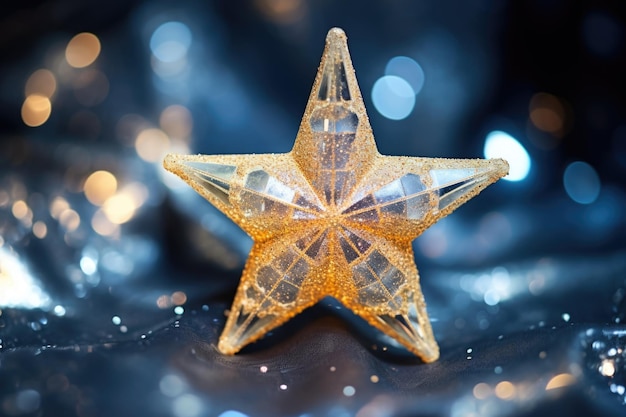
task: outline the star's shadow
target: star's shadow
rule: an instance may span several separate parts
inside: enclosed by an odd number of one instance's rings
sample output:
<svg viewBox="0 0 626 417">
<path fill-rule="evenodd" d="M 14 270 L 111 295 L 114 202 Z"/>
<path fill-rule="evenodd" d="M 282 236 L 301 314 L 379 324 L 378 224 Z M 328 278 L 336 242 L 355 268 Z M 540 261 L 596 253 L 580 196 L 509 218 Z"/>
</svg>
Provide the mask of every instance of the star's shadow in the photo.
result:
<svg viewBox="0 0 626 417">
<path fill-rule="evenodd" d="M 261 339 L 243 348 L 237 355 L 263 356 L 273 354 L 274 350 L 280 349 L 281 345 L 305 344 L 310 343 L 308 336 L 310 332 L 318 332 L 322 329 L 331 332 L 328 343 L 339 343 L 348 338 L 352 339 L 373 356 L 388 363 L 411 365 L 424 364 L 422 360 L 358 316 L 335 299 L 330 297 L 326 297 L 316 305 L 307 309 L 289 321 L 268 333 Z"/>
</svg>

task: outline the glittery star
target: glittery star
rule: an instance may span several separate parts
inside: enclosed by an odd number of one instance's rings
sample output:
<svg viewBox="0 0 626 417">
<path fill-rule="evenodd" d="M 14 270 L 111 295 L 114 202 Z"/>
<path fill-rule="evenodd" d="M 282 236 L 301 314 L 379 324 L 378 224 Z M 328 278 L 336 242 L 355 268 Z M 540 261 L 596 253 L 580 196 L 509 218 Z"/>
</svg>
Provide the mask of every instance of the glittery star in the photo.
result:
<svg viewBox="0 0 626 417">
<path fill-rule="evenodd" d="M 355 313 L 428 363 L 439 358 L 439 348 L 434 338 L 420 286 L 411 242 L 426 229 L 508 172 L 508 164 L 502 160 L 472 160 L 384 156 L 378 153 L 347 47 L 346 36 L 340 28 L 329 30 L 322 59 L 293 149 L 287 154 L 166 156 L 164 167 L 179 176 L 250 235 L 254 243 L 217 348 L 224 354 L 233 354 L 326 296 L 334 297 Z"/>
</svg>

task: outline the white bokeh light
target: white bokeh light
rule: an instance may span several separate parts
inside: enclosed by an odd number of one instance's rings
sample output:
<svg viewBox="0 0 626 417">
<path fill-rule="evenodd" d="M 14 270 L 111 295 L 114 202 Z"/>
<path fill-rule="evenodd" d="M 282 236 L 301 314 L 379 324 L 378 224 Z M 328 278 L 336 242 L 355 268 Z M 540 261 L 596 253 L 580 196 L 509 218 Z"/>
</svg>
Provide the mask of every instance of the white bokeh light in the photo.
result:
<svg viewBox="0 0 626 417">
<path fill-rule="evenodd" d="M 415 105 L 415 93 L 411 85 L 403 78 L 392 75 L 387 75 L 378 79 L 374 84 L 372 91 L 372 100 L 375 107 L 380 114 L 389 119 L 394 120 L 402 120 L 409 116 Z"/>
<path fill-rule="evenodd" d="M 502 131 L 492 131 L 487 135 L 484 147 L 484 154 L 486 158 L 503 158 L 509 163 L 510 169 L 509 174 L 502 179 L 512 181 L 520 181 L 524 179 L 528 176 L 531 166 L 531 160 L 529 154 L 519 141 L 507 133 Z"/>
<path fill-rule="evenodd" d="M 36 308 L 46 308 L 50 306 L 51 299 L 42 286 L 30 273 L 27 268 L 13 252 L 0 247 L 0 308 L 7 307 L 31 309 Z"/>
<path fill-rule="evenodd" d="M 424 72 L 421 66 L 412 58 L 404 56 L 397 56 L 391 59 L 390 59 L 385 68 L 385 75 L 401 77 L 410 84 L 413 90 L 415 95 L 419 94 L 423 87 L 425 79 Z"/>
<path fill-rule="evenodd" d="M 150 39 L 150 48 L 154 56 L 163 63 L 170 63 L 178 61 L 186 57 L 187 53 L 192 41 L 192 36 L 189 27 L 183 23 L 174 21 L 170 21 L 162 24 L 154 31 Z"/>
</svg>

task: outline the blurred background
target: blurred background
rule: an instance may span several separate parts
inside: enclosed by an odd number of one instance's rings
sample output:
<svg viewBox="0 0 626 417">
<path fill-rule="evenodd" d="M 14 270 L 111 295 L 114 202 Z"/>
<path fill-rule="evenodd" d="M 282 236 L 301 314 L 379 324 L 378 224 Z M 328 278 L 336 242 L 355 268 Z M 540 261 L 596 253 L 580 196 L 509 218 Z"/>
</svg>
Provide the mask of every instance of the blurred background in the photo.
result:
<svg viewBox="0 0 626 417">
<path fill-rule="evenodd" d="M 626 193 L 626 16 L 620 1 L 529 0 L 524 2 L 481 0 L 463 2 L 254 0 L 250 1 L 24 1 L 0 5 L 0 415 L 157 415 L 181 417 L 279 415 L 385 416 L 406 415 L 548 415 L 556 410 L 574 415 L 621 415 L 626 409 Z M 420 365 L 329 299 L 234 358 L 222 358 L 214 348 L 252 241 L 180 180 L 162 170 L 161 162 L 166 152 L 210 154 L 288 152 L 292 146 L 321 57 L 327 30 L 337 25 L 346 31 L 354 67 L 381 154 L 465 158 L 504 157 L 512 167 L 509 175 L 415 240 L 415 255 L 435 333 L 442 346 L 442 359 L 434 365 Z"/>
</svg>

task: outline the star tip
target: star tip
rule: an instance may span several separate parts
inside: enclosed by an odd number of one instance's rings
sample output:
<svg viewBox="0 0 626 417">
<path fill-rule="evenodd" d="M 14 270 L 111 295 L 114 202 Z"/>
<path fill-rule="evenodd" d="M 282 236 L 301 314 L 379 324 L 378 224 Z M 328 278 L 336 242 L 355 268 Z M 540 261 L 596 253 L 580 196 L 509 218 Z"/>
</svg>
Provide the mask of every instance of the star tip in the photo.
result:
<svg viewBox="0 0 626 417">
<path fill-rule="evenodd" d="M 508 161 L 505 160 L 505 159 L 499 158 L 495 160 L 497 162 L 498 166 L 499 173 L 501 174 L 501 177 L 508 175 L 510 167 Z"/>
<path fill-rule="evenodd" d="M 221 354 L 231 356 L 235 354 L 240 349 L 236 349 L 236 348 L 222 339 L 218 341 L 217 349 Z"/>
<path fill-rule="evenodd" d="M 436 350 L 429 355 L 425 357 L 422 358 L 422 360 L 426 363 L 432 363 L 437 361 L 440 357 L 440 353 L 438 347 Z"/>
<path fill-rule="evenodd" d="M 169 154 L 166 155 L 163 160 L 163 166 L 164 168 L 169 170 L 176 162 L 175 162 L 178 155 L 169 153 Z"/>
<path fill-rule="evenodd" d="M 338 27 L 332 27 L 328 32 L 326 39 L 327 42 L 334 42 L 341 39 L 341 40 L 345 40 L 346 39 L 346 35 L 343 29 L 342 29 Z"/>
</svg>

